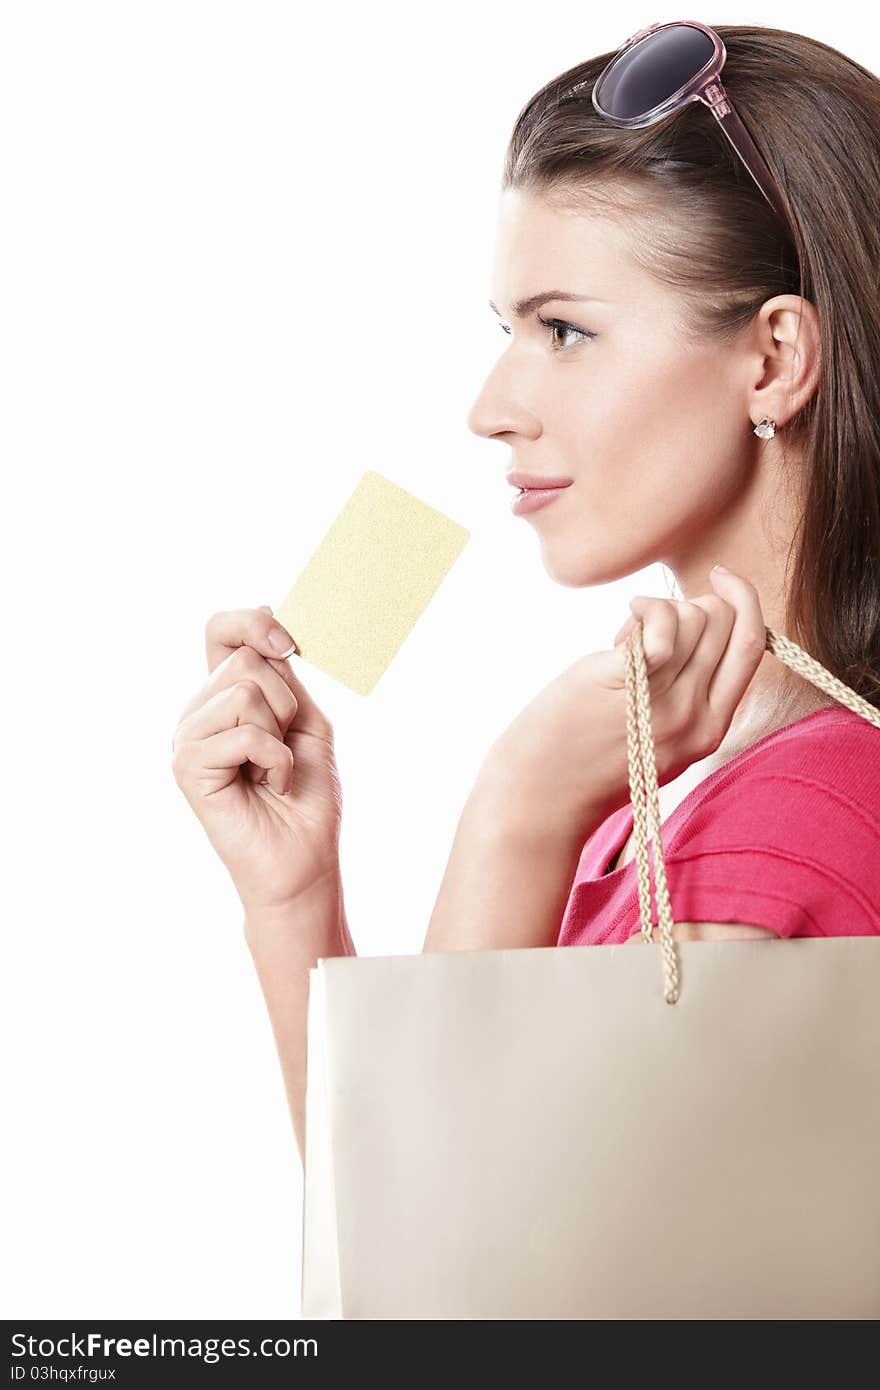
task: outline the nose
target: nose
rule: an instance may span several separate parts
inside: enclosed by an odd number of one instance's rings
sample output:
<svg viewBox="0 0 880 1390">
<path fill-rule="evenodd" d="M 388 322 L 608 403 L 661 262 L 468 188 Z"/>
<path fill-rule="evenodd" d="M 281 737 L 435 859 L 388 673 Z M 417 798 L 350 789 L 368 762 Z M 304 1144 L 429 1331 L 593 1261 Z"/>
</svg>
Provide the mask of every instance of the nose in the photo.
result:
<svg viewBox="0 0 880 1390">
<path fill-rule="evenodd" d="M 490 438 L 494 432 L 491 415 L 485 398 L 486 393 L 484 388 L 473 403 L 467 415 L 467 425 L 469 430 L 479 437 Z"/>
<path fill-rule="evenodd" d="M 504 389 L 494 371 L 487 380 L 467 413 L 466 422 L 470 431 L 481 438 L 500 438 L 502 442 L 510 442 L 507 436 L 514 434 L 524 434 L 532 438 L 541 431 L 533 414 L 512 400 L 509 392 Z"/>
</svg>

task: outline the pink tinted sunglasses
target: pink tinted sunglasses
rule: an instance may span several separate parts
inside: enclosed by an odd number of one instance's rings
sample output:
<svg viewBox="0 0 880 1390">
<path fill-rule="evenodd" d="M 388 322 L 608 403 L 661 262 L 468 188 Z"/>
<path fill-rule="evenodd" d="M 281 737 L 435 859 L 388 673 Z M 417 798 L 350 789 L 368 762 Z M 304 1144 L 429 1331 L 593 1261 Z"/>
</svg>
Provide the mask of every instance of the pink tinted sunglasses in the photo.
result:
<svg viewBox="0 0 880 1390">
<path fill-rule="evenodd" d="M 696 99 L 707 105 L 758 187 L 793 237 L 793 230 L 780 189 L 734 107 L 719 78 L 727 56 L 724 43 L 714 30 L 693 20 L 656 23 L 632 35 L 603 70 L 592 88 L 592 101 L 597 113 L 617 126 L 635 128 L 651 125 Z"/>
</svg>

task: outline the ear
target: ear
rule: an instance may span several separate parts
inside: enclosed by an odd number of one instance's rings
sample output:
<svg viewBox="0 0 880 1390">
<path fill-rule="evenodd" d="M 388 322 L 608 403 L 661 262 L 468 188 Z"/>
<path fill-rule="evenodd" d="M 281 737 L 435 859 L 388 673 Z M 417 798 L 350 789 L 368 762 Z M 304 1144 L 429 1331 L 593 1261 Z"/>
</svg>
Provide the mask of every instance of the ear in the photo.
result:
<svg viewBox="0 0 880 1390">
<path fill-rule="evenodd" d="M 762 305 L 755 319 L 755 347 L 758 363 L 755 385 L 749 400 L 749 412 L 756 423 L 766 415 L 782 426 L 804 407 L 819 386 L 822 358 L 821 323 L 815 306 L 804 297 L 787 294 L 772 297 Z"/>
</svg>

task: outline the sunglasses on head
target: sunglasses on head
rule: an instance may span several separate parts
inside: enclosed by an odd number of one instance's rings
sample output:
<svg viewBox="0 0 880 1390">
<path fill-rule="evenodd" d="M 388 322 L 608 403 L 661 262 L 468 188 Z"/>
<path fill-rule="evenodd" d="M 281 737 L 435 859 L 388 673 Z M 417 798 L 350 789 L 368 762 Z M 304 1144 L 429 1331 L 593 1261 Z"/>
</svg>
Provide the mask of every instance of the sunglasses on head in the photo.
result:
<svg viewBox="0 0 880 1390">
<path fill-rule="evenodd" d="M 651 125 L 696 99 L 708 106 L 728 140 L 790 235 L 794 236 L 782 193 L 721 83 L 720 74 L 727 56 L 723 41 L 713 29 L 691 20 L 653 24 L 631 36 L 604 69 L 592 87 L 592 102 L 599 115 L 620 127 L 637 128 Z"/>
</svg>

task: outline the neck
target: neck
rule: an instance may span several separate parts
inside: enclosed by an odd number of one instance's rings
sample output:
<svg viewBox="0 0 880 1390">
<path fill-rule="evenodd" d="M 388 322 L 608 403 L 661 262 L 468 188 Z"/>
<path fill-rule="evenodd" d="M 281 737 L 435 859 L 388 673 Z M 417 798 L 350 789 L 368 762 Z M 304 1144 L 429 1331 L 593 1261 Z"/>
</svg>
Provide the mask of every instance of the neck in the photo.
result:
<svg viewBox="0 0 880 1390">
<path fill-rule="evenodd" d="M 766 627 L 786 635 L 787 566 L 795 545 L 803 503 L 796 480 L 802 477 L 800 456 L 790 443 L 784 457 L 780 440 L 769 441 L 755 453 L 754 462 L 735 500 L 714 522 L 703 519 L 697 538 L 692 536 L 676 557 L 662 561 L 673 571 L 681 594 L 688 599 L 715 592 L 708 574 L 714 562 L 720 562 L 755 586 Z M 768 649 L 741 698 L 722 746 L 729 754 L 769 732 L 835 700 L 790 669 Z"/>
</svg>

